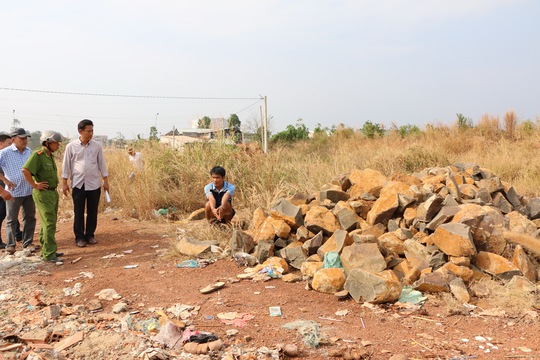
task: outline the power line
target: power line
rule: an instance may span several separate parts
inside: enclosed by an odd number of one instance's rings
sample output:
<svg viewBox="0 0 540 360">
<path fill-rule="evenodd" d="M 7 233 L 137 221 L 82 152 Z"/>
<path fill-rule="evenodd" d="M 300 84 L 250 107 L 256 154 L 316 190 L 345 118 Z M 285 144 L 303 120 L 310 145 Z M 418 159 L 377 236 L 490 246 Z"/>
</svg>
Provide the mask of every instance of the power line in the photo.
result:
<svg viewBox="0 0 540 360">
<path fill-rule="evenodd" d="M 88 93 L 45 90 L 26 89 L 14 88 L 0 87 L 0 90 L 15 91 L 23 92 L 42 93 L 55 94 L 70 95 L 91 96 L 112 97 L 135 98 L 169 99 L 197 100 L 262 100 L 262 98 L 234 97 L 197 97 L 175 96 L 166 96 L 144 95 L 136 95 L 114 94 Z"/>
</svg>

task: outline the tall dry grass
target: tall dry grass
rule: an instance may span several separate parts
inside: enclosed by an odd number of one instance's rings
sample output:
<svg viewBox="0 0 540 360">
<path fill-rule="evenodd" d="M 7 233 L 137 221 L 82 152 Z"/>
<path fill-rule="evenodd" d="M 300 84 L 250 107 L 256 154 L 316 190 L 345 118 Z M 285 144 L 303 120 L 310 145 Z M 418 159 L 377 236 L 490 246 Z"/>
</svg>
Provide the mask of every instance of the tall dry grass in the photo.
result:
<svg viewBox="0 0 540 360">
<path fill-rule="evenodd" d="M 506 132 L 506 133 L 509 138 L 512 139 L 515 137 L 516 129 L 518 122 L 517 114 L 514 110 L 510 110 L 505 113 L 504 119 Z"/>
<path fill-rule="evenodd" d="M 438 127 L 431 126 L 422 134 L 403 138 L 396 134 L 369 140 L 356 131 L 338 131 L 331 136 L 323 136 L 289 145 L 277 145 L 271 148 L 268 154 L 247 151 L 218 143 L 200 143 L 187 147 L 180 153 L 157 143 L 147 143 L 135 149 L 143 154 L 144 167 L 131 182 L 128 177 L 132 169 L 125 150 L 106 149 L 105 154 L 109 171 L 112 203 L 107 205 L 121 209 L 129 216 L 145 219 L 153 217 L 154 210 L 162 208 L 176 208 L 181 217 L 203 206 L 205 201 L 202 187 L 210 181 L 209 169 L 216 165 L 224 166 L 227 170 L 227 179 L 237 187 L 234 203 L 237 210 L 250 213 L 259 206 L 267 208 L 280 197 L 296 193 L 314 194 L 336 175 L 358 169 L 372 168 L 390 176 L 396 173 L 414 173 L 433 166 L 445 166 L 455 163 L 474 163 L 489 169 L 514 186 L 519 193 L 534 196 L 540 193 L 540 156 L 536 156 L 540 142 L 540 132 L 536 131 L 526 137 L 511 138 L 487 136 L 476 128 L 463 130 L 444 126 Z M 61 207 L 67 214 L 72 207 L 71 199 L 62 199 Z"/>
</svg>

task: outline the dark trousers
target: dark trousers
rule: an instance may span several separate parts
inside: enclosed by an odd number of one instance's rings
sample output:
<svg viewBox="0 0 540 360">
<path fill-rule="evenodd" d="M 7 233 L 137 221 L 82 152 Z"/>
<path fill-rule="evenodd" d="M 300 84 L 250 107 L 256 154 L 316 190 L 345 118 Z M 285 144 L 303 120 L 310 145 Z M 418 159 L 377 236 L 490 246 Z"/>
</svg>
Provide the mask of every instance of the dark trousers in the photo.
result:
<svg viewBox="0 0 540 360">
<path fill-rule="evenodd" d="M 7 215 L 6 203 L 0 196 L 0 244 L 2 241 L 2 237 L 1 233 L 3 221 L 4 221 Z M 18 240 L 19 242 L 21 238 L 22 240 L 22 232 L 20 228 L 20 224 L 18 220 L 17 222 L 15 234 L 16 239 L 20 239 Z"/>
<path fill-rule="evenodd" d="M 76 188 L 72 188 L 72 195 L 74 207 L 74 225 L 73 227 L 76 241 L 81 239 L 84 240 L 94 236 L 97 225 L 97 219 L 98 209 L 101 191 L 101 188 L 90 191 L 85 191 L 84 186 L 80 189 Z M 86 208 L 86 228 L 85 225 L 85 206 Z"/>
</svg>

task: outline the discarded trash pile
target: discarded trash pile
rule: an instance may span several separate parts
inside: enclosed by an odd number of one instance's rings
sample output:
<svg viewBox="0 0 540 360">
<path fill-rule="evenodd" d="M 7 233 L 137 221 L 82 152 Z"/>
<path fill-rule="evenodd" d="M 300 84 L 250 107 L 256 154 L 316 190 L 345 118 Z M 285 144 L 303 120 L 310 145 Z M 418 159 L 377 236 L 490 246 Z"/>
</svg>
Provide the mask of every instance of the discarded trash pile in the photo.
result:
<svg viewBox="0 0 540 360">
<path fill-rule="evenodd" d="M 310 278 L 312 288 L 321 292 L 342 295 L 344 289 L 358 302 L 380 303 L 397 301 L 406 285 L 423 292 L 450 292 L 461 302 L 468 302 L 475 280 L 494 277 L 511 281 L 511 285 L 534 290 L 537 276 L 536 260 L 524 250 L 540 255 L 540 240 L 535 240 L 540 222 L 540 198 L 527 199 L 490 171 L 473 164 L 456 164 L 452 166 L 429 168 L 411 175 L 397 174 L 389 178 L 374 170 L 354 170 L 350 174 L 337 176 L 315 196 L 296 195 L 276 202 L 269 211 L 259 208 L 253 213 L 253 227 L 249 230 L 234 230 L 231 242 L 231 252 L 239 265 L 253 266 L 257 261 L 260 265 L 246 270 L 240 277 L 282 277 L 288 266 L 301 270 L 302 276 Z"/>
</svg>

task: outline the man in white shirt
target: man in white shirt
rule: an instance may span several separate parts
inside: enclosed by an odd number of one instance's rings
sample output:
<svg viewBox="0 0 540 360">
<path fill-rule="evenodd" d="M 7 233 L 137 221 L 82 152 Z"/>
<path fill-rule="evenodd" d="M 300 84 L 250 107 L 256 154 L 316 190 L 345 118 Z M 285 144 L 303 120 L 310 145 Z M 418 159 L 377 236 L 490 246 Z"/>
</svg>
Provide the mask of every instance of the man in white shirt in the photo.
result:
<svg viewBox="0 0 540 360">
<path fill-rule="evenodd" d="M 79 138 L 73 141 L 66 146 L 63 162 L 62 179 L 64 195 L 69 196 L 70 187 L 67 180 L 70 179 L 74 209 L 74 230 L 76 245 L 80 247 L 97 244 L 94 235 L 97 225 L 97 216 L 100 196 L 101 194 L 101 181 L 100 176 L 103 180 L 103 189 L 108 192 L 109 190 L 108 175 L 102 148 L 100 144 L 92 139 L 93 135 L 93 121 L 86 119 L 79 122 L 78 126 Z M 84 215 L 85 211 L 86 206 L 86 228 Z"/>
</svg>

